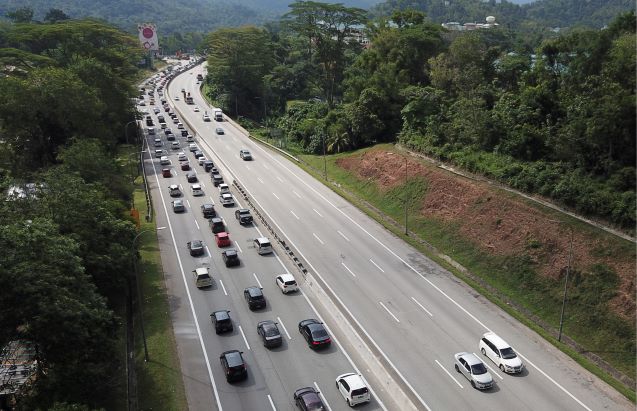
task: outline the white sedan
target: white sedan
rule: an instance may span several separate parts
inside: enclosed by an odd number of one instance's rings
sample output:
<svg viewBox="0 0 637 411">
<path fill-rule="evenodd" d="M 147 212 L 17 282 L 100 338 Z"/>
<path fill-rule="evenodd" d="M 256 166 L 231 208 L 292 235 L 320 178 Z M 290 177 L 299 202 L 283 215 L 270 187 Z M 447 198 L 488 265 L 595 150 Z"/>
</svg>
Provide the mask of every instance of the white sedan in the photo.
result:
<svg viewBox="0 0 637 411">
<path fill-rule="evenodd" d="M 369 390 L 364 380 L 360 375 L 353 373 L 341 374 L 336 379 L 336 386 L 338 390 L 343 396 L 350 407 L 354 406 L 361 403 L 369 402 L 371 398 Z"/>
<path fill-rule="evenodd" d="M 199 107 L 195 106 L 194 108 L 194 112 L 199 112 L 200 111 Z"/>
</svg>

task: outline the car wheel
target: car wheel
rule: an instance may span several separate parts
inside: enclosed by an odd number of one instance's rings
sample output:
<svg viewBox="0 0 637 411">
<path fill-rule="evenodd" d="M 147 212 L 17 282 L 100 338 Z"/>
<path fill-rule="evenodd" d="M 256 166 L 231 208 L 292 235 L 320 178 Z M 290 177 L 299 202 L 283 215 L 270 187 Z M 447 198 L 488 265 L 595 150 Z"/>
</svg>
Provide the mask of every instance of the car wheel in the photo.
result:
<svg viewBox="0 0 637 411">
<path fill-rule="evenodd" d="M 346 400 L 347 405 L 351 407 L 350 401 L 351 400 L 347 399 Z"/>
<path fill-rule="evenodd" d="M 499 367 L 502 372 L 506 372 L 505 371 L 504 367 L 501 363 Z"/>
<path fill-rule="evenodd" d="M 481 351 L 482 354 L 486 356 L 486 353 L 484 348 L 482 348 Z"/>
<path fill-rule="evenodd" d="M 476 388 L 475 383 L 474 381 L 471 381 L 471 386 L 475 389 Z"/>
<path fill-rule="evenodd" d="M 453 365 L 455 366 L 455 370 L 458 372 L 460 372 L 458 365 L 456 364 L 457 365 Z"/>
</svg>

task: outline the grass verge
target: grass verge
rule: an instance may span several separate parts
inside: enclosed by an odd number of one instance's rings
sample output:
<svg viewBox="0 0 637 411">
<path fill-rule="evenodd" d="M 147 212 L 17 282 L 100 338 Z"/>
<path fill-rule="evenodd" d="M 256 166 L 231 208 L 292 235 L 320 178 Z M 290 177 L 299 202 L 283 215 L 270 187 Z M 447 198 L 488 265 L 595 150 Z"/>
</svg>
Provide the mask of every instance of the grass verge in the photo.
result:
<svg viewBox="0 0 637 411">
<path fill-rule="evenodd" d="M 525 256 L 510 256 L 505 259 L 486 255 L 473 244 L 464 239 L 453 225 L 423 218 L 418 212 L 417 202 L 409 204 L 408 218 L 410 231 L 419 238 L 404 235 L 404 227 L 400 223 L 404 217 L 404 193 L 408 190 L 410 198 L 422 197 L 426 191 L 426 182 L 413 179 L 404 186 L 381 193 L 373 181 L 359 179 L 335 164 L 338 158 L 354 155 L 358 153 L 347 153 L 327 156 L 326 160 L 329 179 L 336 184 L 328 183 L 329 187 L 394 233 L 449 270 L 487 298 L 571 357 L 582 366 L 606 382 L 635 403 L 635 392 L 571 346 L 557 341 L 552 331 L 558 324 L 561 283 L 541 278 L 535 273 L 533 266 Z M 583 316 L 582 312 L 592 311 L 582 306 L 575 308 L 574 301 L 565 324 L 565 334 L 579 342 L 586 341 L 586 349 L 597 353 L 618 370 L 629 376 L 634 375 L 635 359 L 631 347 L 631 330 L 614 333 L 613 325 L 600 324 L 595 330 L 596 341 L 591 341 L 591 318 Z M 295 153 L 304 163 L 299 164 L 317 179 L 323 180 L 324 159 L 320 156 L 306 155 Z M 465 273 L 442 259 L 437 250 L 447 255 L 468 269 L 470 273 Z M 587 294 L 581 293 L 576 296 L 581 300 L 594 300 L 598 284 L 591 284 Z M 566 217 L 567 223 L 581 229 L 579 222 Z M 392 152 L 395 147 L 388 145 L 382 148 Z M 251 130 L 253 136 L 260 136 L 259 130 Z M 601 318 L 602 322 L 611 318 L 605 314 Z M 542 323 L 549 324 L 553 329 L 543 328 Z M 514 301 L 518 307 L 510 306 L 509 301 Z M 427 246 L 421 239 L 435 248 Z M 520 284 L 530 284 L 523 288 Z"/>
<path fill-rule="evenodd" d="M 141 235 L 138 241 L 140 258 L 138 266 L 138 271 L 142 296 L 142 311 L 149 356 L 149 362 L 144 362 L 144 350 L 141 337 L 141 330 L 136 329 L 136 345 L 135 349 L 138 384 L 139 410 L 184 410 L 188 409 L 170 315 L 170 310 L 167 298 L 161 262 L 154 221 L 148 222 L 142 217 L 146 215 L 146 202 L 143 188 L 138 185 L 134 193 L 134 204 L 140 215 L 140 230 L 152 230 Z"/>
</svg>

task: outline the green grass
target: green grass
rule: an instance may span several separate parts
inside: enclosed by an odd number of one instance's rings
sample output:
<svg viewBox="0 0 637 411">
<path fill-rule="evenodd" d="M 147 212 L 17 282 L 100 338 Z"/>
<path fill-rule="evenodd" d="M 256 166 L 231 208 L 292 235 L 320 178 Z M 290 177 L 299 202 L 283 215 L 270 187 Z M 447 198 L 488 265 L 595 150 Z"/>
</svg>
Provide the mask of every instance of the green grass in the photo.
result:
<svg viewBox="0 0 637 411">
<path fill-rule="evenodd" d="M 143 319 L 149 355 L 149 362 L 144 362 L 144 352 L 141 338 L 136 338 L 136 357 L 138 384 L 139 408 L 143 410 L 187 410 L 187 404 L 172 325 L 170 315 L 170 310 L 165 288 L 162 267 L 156 233 L 152 231 L 139 236 L 139 251 L 141 259 L 138 265 L 138 270 L 142 292 L 142 299 Z M 135 206 L 140 212 L 140 230 L 152 230 L 156 228 L 154 221 L 149 223 L 145 221 L 144 217 L 146 213 L 146 202 L 143 188 L 139 188 L 134 191 Z M 141 332 L 138 328 L 136 335 L 141 337 Z"/>
<path fill-rule="evenodd" d="M 328 184 L 332 189 L 356 205 L 387 228 L 441 264 L 478 291 L 576 360 L 580 364 L 607 382 L 632 401 L 635 402 L 635 391 L 625 386 L 585 357 L 568 346 L 558 342 L 552 334 L 534 321 L 534 316 L 556 328 L 559 322 L 563 282 L 550 280 L 537 275 L 533 261 L 528 255 L 506 256 L 494 256 L 486 254 L 474 244 L 463 238 L 456 225 L 425 218 L 418 213 L 418 205 L 426 192 L 426 182 L 418 179 L 411 179 L 406 184 L 384 192 L 380 191 L 373 180 L 361 180 L 336 165 L 337 158 L 359 155 L 363 150 L 355 152 L 327 156 L 328 179 L 341 185 Z M 596 353 L 619 371 L 632 378 L 635 374 L 635 328 L 609 312 L 600 299 L 600 292 L 616 287 L 616 276 L 604 266 L 594 268 L 592 273 L 573 273 L 563 333 L 578 342 L 584 349 Z M 404 193 L 413 199 L 408 205 L 408 226 L 410 231 L 469 270 L 472 275 L 466 275 L 448 264 L 422 242 L 404 234 Z M 323 160 L 322 156 L 298 155 L 306 164 L 300 165 L 319 179 L 323 179 Z M 580 222 L 560 215 L 560 219 L 576 230 L 594 230 L 597 236 L 604 235 Z M 612 239 L 619 244 L 613 249 L 599 250 L 600 253 L 635 252 L 632 248 L 623 242 Z M 516 310 L 505 301 L 514 301 L 523 310 Z M 393 145 L 382 145 L 382 150 L 395 151 Z M 391 217 L 396 223 L 389 222 L 386 216 Z"/>
</svg>

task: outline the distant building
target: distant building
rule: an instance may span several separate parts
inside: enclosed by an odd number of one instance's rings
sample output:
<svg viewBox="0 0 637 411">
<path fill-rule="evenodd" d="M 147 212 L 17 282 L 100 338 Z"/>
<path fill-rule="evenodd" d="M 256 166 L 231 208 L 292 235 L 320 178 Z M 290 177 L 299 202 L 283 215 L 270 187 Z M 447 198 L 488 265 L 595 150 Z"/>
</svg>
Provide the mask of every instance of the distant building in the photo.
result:
<svg viewBox="0 0 637 411">
<path fill-rule="evenodd" d="M 0 353 L 0 409 L 12 408 L 17 403 L 17 398 L 23 390 L 27 389 L 35 377 L 37 368 L 36 350 L 34 346 L 31 342 L 24 340 L 13 340 L 3 347 Z"/>
<path fill-rule="evenodd" d="M 494 16 L 489 16 L 485 19 L 487 23 L 466 23 L 462 24 L 458 22 L 452 22 L 442 23 L 442 27 L 448 30 L 453 31 L 470 31 L 480 29 L 492 29 L 500 25 L 496 22 Z"/>
</svg>

